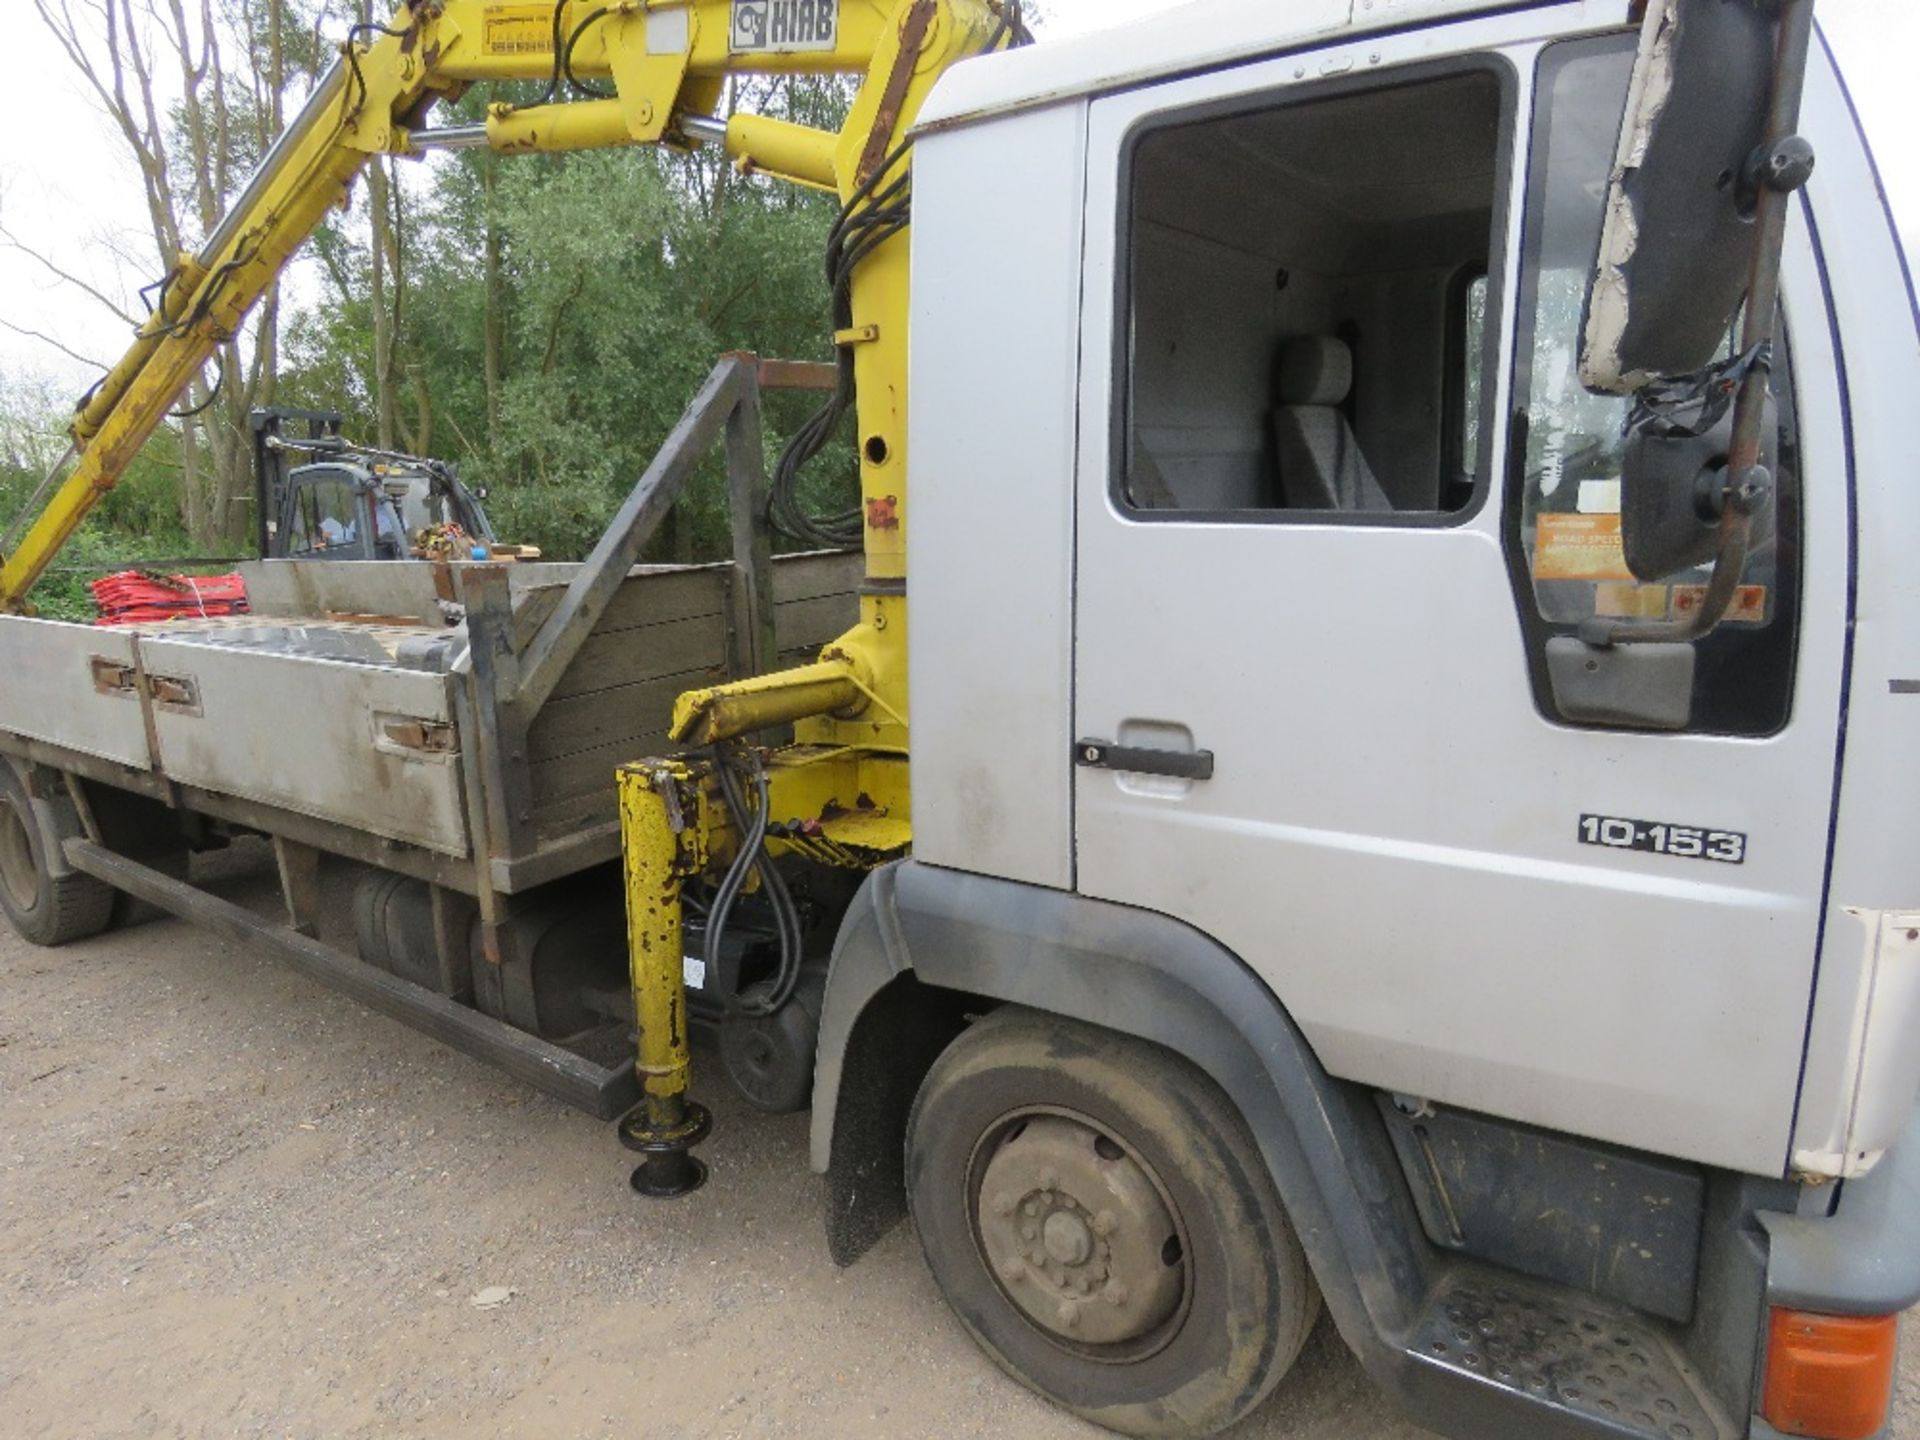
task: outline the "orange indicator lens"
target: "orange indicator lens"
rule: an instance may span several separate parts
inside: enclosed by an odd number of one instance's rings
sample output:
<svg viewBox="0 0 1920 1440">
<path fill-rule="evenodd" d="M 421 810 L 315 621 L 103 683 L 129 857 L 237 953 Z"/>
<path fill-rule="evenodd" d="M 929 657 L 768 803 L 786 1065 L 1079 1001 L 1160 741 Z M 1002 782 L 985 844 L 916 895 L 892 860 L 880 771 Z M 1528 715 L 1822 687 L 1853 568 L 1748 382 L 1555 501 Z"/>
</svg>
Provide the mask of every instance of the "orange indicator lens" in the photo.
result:
<svg viewBox="0 0 1920 1440">
<path fill-rule="evenodd" d="M 1870 1440 L 1886 1424 L 1898 1342 L 1898 1317 L 1841 1317 L 1777 1308 L 1771 1314 L 1764 1410 L 1766 1421 L 1784 1434 L 1826 1440 Z"/>
</svg>

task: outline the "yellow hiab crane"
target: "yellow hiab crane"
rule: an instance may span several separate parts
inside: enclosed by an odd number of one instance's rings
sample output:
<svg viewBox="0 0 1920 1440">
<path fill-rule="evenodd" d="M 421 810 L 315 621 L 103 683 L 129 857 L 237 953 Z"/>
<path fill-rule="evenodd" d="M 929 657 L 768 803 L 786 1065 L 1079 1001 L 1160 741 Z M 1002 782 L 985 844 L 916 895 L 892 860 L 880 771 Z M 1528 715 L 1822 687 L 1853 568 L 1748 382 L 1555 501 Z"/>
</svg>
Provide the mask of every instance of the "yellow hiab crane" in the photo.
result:
<svg viewBox="0 0 1920 1440">
<path fill-rule="evenodd" d="M 198 253 L 178 255 L 130 349 L 79 403 L 70 429 L 77 462 L 0 567 L 0 612 L 22 613 L 35 582 L 221 344 L 239 331 L 248 313 L 372 157 L 487 145 L 503 153 L 552 152 L 633 144 L 722 144 L 739 168 L 838 193 L 851 207 L 898 183 L 898 144 L 935 79 L 959 59 L 1008 42 L 1021 28 L 996 0 L 771 0 L 746 6 L 726 0 L 422 0 L 400 8 L 387 25 L 357 25 L 335 64 Z M 886 477 L 903 469 L 907 258 L 896 227 L 864 244 L 849 275 L 852 324 L 840 334 L 862 395 L 870 572 L 875 579 L 898 580 L 903 547 L 900 489 Z M 844 127 L 836 134 L 751 113 L 716 117 L 726 78 L 742 74 L 859 76 L 863 79 Z M 434 102 L 457 99 L 473 82 L 554 80 L 541 104 L 493 104 L 483 126 L 423 128 Z M 561 77 L 614 84 L 605 98 L 554 101 Z"/>
<path fill-rule="evenodd" d="M 772 0 L 744 5 L 733 0 L 417 0 L 382 25 L 356 25 L 335 64 L 198 254 L 178 256 L 131 348 L 80 403 L 70 429 L 77 463 L 0 568 L 0 611 L 24 612 L 30 588 L 222 342 L 234 336 L 259 298 L 372 157 L 486 145 L 502 153 L 555 152 L 633 144 L 722 144 L 737 168 L 836 193 L 845 206 L 830 247 L 842 381 L 816 437 L 817 450 L 856 393 L 866 576 L 859 623 L 807 667 L 681 697 L 672 737 L 708 746 L 798 720 L 797 744 L 774 754 L 766 770 L 780 814 L 807 816 L 814 835 L 791 843 L 856 864 L 876 863 L 906 849 L 905 384 L 908 303 L 905 136 L 931 86 L 957 60 L 1026 38 L 1016 7 L 997 0 Z M 716 761 L 632 766 L 621 780 L 644 1103 L 621 1134 L 650 1157 L 635 1175 L 636 1189 L 680 1194 L 702 1174 L 686 1149 L 706 1131 L 705 1113 L 688 1105 L 678 882 L 719 861 L 752 862 L 760 844 L 730 776 Z M 858 93 L 838 134 L 747 112 L 717 117 L 726 78 L 743 74 L 860 76 Z M 550 79 L 540 104 L 492 104 L 483 125 L 428 129 L 423 122 L 436 101 L 456 99 L 474 82 Z M 562 79 L 598 98 L 555 101 Z"/>
</svg>

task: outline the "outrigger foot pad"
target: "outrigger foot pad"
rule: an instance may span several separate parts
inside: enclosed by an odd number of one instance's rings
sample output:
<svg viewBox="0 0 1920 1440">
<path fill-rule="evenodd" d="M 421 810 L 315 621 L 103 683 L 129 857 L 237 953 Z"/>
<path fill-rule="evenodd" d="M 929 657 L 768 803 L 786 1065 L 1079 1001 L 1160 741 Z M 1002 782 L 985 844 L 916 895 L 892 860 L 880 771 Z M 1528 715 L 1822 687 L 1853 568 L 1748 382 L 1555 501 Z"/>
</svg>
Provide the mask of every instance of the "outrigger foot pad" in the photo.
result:
<svg viewBox="0 0 1920 1440">
<path fill-rule="evenodd" d="M 647 1157 L 632 1173 L 629 1183 L 636 1192 L 650 1198 L 669 1198 L 687 1194 L 702 1187 L 709 1173 L 705 1163 L 691 1154 L 691 1148 L 706 1138 L 712 1129 L 712 1114 L 700 1103 L 686 1099 L 679 1119 L 664 1122 L 650 1119 L 644 1104 L 621 1120 L 618 1129 L 622 1145 Z"/>
</svg>

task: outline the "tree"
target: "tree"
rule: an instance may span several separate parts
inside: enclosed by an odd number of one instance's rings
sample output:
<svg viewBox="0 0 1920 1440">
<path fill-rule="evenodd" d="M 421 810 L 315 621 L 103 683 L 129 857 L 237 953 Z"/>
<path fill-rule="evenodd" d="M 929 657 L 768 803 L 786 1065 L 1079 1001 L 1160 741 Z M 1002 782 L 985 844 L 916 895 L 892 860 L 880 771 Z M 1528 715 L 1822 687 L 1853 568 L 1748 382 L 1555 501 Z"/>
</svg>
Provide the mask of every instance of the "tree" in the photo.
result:
<svg viewBox="0 0 1920 1440">
<path fill-rule="evenodd" d="M 313 80 L 323 54 L 319 34 L 328 11 L 325 0 L 84 0 L 31 0 L 40 19 L 117 130 L 142 179 L 156 274 L 165 275 L 180 255 L 205 239 L 284 122 L 290 89 Z M 196 545 L 211 547 L 237 541 L 251 529 L 245 504 L 251 493 L 247 411 L 272 397 L 277 367 L 280 299 L 276 286 L 255 311 L 249 330 L 220 347 L 214 376 L 197 379 L 179 416 L 180 517 Z M 125 306 L 46 256 L 41 263 L 110 308 L 131 326 L 138 322 Z"/>
</svg>

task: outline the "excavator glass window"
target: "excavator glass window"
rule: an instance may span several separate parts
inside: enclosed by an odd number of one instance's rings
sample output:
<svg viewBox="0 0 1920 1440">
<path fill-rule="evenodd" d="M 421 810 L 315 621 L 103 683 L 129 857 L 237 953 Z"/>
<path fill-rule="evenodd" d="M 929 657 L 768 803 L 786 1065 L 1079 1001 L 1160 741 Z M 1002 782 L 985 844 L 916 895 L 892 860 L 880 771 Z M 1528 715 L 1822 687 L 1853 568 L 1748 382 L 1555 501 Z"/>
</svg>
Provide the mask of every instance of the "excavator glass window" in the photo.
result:
<svg viewBox="0 0 1920 1440">
<path fill-rule="evenodd" d="M 1542 710 L 1557 715 L 1543 661 L 1546 640 L 1592 618 L 1678 620 L 1704 595 L 1710 565 L 1648 584 L 1628 570 L 1621 537 L 1620 477 L 1630 399 L 1585 391 L 1576 375 L 1586 288 L 1598 246 L 1605 189 L 1635 51 L 1631 34 L 1552 45 L 1541 58 L 1518 312 L 1515 388 L 1518 495 L 1508 509 L 1508 547 Z M 1773 378 L 1781 425 L 1775 470 L 1780 502 L 1773 534 L 1750 557 L 1728 620 L 1698 645 L 1690 729 L 1733 734 L 1769 734 L 1785 725 L 1790 695 L 1797 600 L 1799 481 L 1785 317 L 1777 330 Z"/>
<path fill-rule="evenodd" d="M 365 549 L 364 529 L 366 503 L 348 475 L 323 473 L 298 479 L 292 494 L 292 510 L 286 554 L 292 557 L 358 558 Z"/>
<path fill-rule="evenodd" d="M 1513 80 L 1506 67 L 1487 59 L 1216 103 L 1156 120 L 1132 138 L 1127 162 L 1122 443 L 1115 498 L 1137 518 L 1440 524 L 1463 517 L 1489 489 L 1478 442 L 1496 328 L 1486 275 L 1497 274 Z"/>
</svg>

